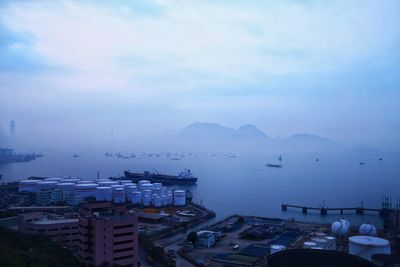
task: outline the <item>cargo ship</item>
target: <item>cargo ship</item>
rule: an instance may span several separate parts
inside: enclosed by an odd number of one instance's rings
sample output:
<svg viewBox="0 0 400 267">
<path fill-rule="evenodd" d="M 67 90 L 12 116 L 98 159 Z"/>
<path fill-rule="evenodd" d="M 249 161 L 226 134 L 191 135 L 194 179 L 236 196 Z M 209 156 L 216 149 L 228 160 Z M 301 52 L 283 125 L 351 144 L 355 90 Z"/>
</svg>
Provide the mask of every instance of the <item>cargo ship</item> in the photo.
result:
<svg viewBox="0 0 400 267">
<path fill-rule="evenodd" d="M 181 172 L 177 175 L 178 176 L 155 173 L 150 173 L 149 171 L 145 171 L 142 173 L 134 173 L 127 171 L 123 172 L 128 179 L 134 181 L 132 182 L 137 182 L 141 180 L 147 180 L 153 183 L 161 183 L 167 185 L 189 185 L 194 184 L 199 180 L 195 177 L 194 177 L 190 169 L 185 169 L 185 170 Z"/>
</svg>

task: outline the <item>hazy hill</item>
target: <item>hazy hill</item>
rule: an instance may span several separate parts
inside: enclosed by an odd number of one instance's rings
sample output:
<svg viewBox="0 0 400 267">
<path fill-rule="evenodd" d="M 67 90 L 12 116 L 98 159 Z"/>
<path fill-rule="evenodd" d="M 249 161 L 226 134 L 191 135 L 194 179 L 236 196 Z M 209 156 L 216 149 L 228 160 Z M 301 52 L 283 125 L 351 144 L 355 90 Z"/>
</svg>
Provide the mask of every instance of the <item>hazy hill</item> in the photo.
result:
<svg viewBox="0 0 400 267">
<path fill-rule="evenodd" d="M 265 139 L 269 138 L 266 134 L 259 130 L 256 126 L 252 125 L 244 125 L 237 129 L 225 127 L 215 123 L 206 123 L 196 122 L 178 131 L 178 136 L 185 138 L 199 138 L 203 139 L 212 138 L 236 138 L 261 139 Z"/>
<path fill-rule="evenodd" d="M 302 133 L 298 133 L 293 135 L 288 138 L 281 141 L 280 146 L 284 151 L 303 152 L 338 152 L 345 149 L 343 146 L 335 141 L 315 135 L 311 134 Z"/>
<path fill-rule="evenodd" d="M 158 144 L 169 149 L 177 149 L 215 151 L 244 151 L 284 153 L 332 152 L 357 151 L 377 151 L 373 148 L 363 145 L 352 149 L 346 147 L 335 141 L 315 135 L 306 133 L 297 133 L 285 139 L 276 139 L 270 137 L 260 130 L 255 125 L 247 124 L 236 129 L 220 125 L 216 123 L 196 122 L 181 129 L 167 131 L 157 136 Z"/>
</svg>

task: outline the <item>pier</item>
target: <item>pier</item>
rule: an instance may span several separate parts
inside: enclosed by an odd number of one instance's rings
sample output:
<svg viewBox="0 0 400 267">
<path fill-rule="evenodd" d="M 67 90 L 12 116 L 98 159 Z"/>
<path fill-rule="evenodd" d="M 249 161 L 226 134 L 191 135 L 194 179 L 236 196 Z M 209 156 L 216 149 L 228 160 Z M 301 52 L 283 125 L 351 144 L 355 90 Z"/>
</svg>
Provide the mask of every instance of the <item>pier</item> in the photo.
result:
<svg viewBox="0 0 400 267">
<path fill-rule="evenodd" d="M 317 207 L 310 207 L 297 205 L 283 204 L 282 205 L 282 211 L 287 211 L 289 207 L 290 208 L 295 209 L 299 209 L 301 210 L 303 214 L 307 214 L 309 210 L 314 211 L 318 211 L 322 215 L 327 215 L 329 211 L 336 212 L 341 212 L 339 213 L 343 215 L 344 211 L 353 211 L 357 214 L 363 214 L 366 212 L 376 212 L 381 216 L 387 216 L 394 211 L 393 210 L 393 209 L 384 208 L 380 209 L 369 208 L 359 207 L 341 207 L 337 208 Z"/>
</svg>

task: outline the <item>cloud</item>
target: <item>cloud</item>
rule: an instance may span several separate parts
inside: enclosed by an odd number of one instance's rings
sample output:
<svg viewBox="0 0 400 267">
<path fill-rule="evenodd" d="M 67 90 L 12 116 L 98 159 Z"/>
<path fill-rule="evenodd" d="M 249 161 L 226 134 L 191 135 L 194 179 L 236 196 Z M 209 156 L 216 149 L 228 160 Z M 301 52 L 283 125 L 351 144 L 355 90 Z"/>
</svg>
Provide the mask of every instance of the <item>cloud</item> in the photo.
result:
<svg viewBox="0 0 400 267">
<path fill-rule="evenodd" d="M 316 72 L 340 71 L 359 67 L 360 63 L 390 56 L 384 53 L 399 42 L 399 19 L 394 10 L 398 10 L 400 4 L 396 1 L 357 1 L 313 3 L 299 3 L 295 1 L 281 1 L 277 2 L 257 1 L 251 3 L 202 1 L 151 1 L 146 5 L 121 1 L 106 5 L 93 1 L 76 2 L 72 1 L 36 1 L 32 2 L 12 2 L 2 9 L 3 24 L 11 31 L 27 38 L 29 42 L 16 42 L 8 46 L 16 52 L 22 49 L 40 62 L 71 71 L 68 79 L 75 79 L 75 88 L 94 90 L 187 90 L 198 88 L 213 90 L 221 85 L 250 84 L 261 84 L 266 75 L 278 76 Z"/>
</svg>

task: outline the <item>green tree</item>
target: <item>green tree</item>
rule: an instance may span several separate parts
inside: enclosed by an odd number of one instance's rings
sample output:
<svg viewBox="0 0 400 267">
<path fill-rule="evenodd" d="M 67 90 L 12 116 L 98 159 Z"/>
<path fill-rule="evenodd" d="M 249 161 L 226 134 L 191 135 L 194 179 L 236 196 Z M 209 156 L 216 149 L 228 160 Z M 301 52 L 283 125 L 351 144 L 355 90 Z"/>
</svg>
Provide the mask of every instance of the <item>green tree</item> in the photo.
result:
<svg viewBox="0 0 400 267">
<path fill-rule="evenodd" d="M 196 232 L 192 231 L 188 234 L 187 239 L 187 240 L 193 243 L 195 243 L 198 238 L 198 236 Z"/>
</svg>

